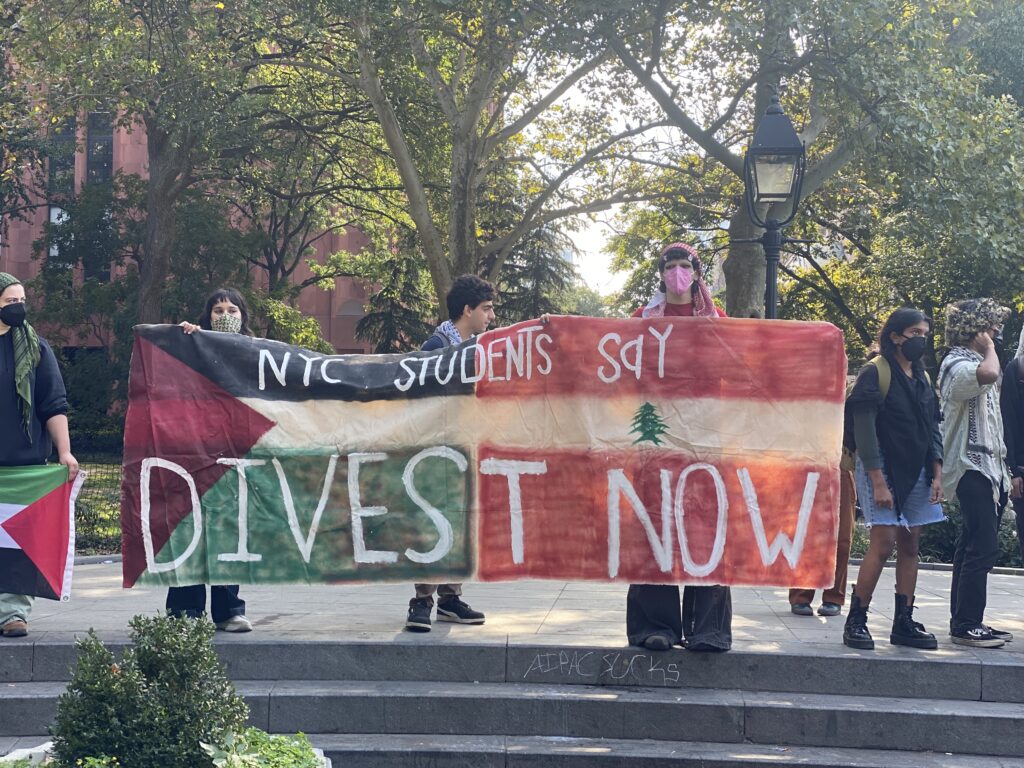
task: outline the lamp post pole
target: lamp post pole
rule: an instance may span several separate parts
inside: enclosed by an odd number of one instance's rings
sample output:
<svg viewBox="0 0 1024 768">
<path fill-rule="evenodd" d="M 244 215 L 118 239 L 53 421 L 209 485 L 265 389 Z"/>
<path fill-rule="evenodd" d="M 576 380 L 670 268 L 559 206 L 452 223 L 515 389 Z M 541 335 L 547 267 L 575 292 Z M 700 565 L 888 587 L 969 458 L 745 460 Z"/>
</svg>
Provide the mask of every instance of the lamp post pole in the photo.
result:
<svg viewBox="0 0 1024 768">
<path fill-rule="evenodd" d="M 765 223 L 765 231 L 760 239 L 766 260 L 765 319 L 776 319 L 777 315 L 778 295 L 777 297 L 778 269 L 782 247 L 787 240 L 782 234 L 779 220 L 770 217 Z"/>
</svg>

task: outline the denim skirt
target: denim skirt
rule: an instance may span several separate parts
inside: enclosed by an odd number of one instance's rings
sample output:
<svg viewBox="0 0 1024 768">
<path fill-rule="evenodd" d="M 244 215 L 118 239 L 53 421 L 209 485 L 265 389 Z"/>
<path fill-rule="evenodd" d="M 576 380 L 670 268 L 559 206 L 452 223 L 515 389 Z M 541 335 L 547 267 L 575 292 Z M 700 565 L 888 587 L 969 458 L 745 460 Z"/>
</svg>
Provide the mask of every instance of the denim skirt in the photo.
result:
<svg viewBox="0 0 1024 768">
<path fill-rule="evenodd" d="M 894 508 L 880 507 L 874 503 L 873 485 L 858 455 L 856 462 L 855 476 L 858 501 L 864 517 L 864 524 L 868 527 L 875 525 L 897 525 L 908 528 L 941 522 L 946 519 L 941 504 L 934 504 L 930 502 L 931 489 L 923 469 L 916 483 L 898 513 Z"/>
</svg>

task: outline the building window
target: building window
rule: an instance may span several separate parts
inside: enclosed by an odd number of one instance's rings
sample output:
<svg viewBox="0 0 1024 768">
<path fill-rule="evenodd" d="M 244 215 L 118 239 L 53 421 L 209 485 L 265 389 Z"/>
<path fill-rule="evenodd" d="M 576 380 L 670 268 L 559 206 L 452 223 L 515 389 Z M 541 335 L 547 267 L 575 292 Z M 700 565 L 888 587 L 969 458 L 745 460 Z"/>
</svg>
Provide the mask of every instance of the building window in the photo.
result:
<svg viewBox="0 0 1024 768">
<path fill-rule="evenodd" d="M 108 184 L 112 182 L 113 168 L 113 123 L 111 113 L 103 112 L 94 112 L 89 114 L 86 143 L 86 184 Z"/>
<path fill-rule="evenodd" d="M 48 193 L 50 201 L 58 201 L 70 199 L 74 194 L 75 188 L 74 184 L 76 137 L 76 121 L 74 117 L 70 117 L 53 127 L 50 134 L 51 152 L 48 163 Z"/>
</svg>

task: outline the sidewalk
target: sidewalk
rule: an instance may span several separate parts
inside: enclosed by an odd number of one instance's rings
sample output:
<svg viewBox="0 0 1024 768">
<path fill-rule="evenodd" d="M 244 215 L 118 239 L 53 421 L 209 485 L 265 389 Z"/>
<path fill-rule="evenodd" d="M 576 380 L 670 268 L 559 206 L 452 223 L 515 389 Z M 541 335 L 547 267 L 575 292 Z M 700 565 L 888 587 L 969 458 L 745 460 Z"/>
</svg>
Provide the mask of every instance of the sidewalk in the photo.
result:
<svg viewBox="0 0 1024 768">
<path fill-rule="evenodd" d="M 400 584 L 345 586 L 244 586 L 241 591 L 255 629 L 248 637 L 291 639 L 355 639 L 370 636 L 381 642 L 483 642 L 584 644 L 614 647 L 625 646 L 625 584 L 524 581 L 464 585 L 465 598 L 473 607 L 487 613 L 486 625 L 476 627 L 437 623 L 427 636 L 402 631 L 412 586 Z M 161 589 L 121 589 L 120 563 L 76 565 L 71 602 L 36 601 L 30 621 L 30 639 L 58 638 L 94 628 L 101 637 L 123 635 L 132 615 L 163 610 L 165 594 Z M 791 652 L 814 654 L 823 646 L 840 647 L 845 614 L 831 619 L 798 617 L 790 613 L 786 590 L 770 588 L 734 588 L 734 648 L 754 649 L 768 645 L 783 645 Z M 994 653 L 1014 653 L 1024 664 L 1024 577 L 998 574 L 989 576 L 987 623 L 1013 632 L 1019 639 Z M 950 572 L 920 571 L 916 617 L 939 638 L 940 651 L 961 652 L 947 636 Z M 893 607 L 893 569 L 886 569 L 878 586 L 869 624 L 880 651 L 887 647 Z M 218 633 L 222 642 L 242 639 Z M 851 568 L 850 583 L 855 582 L 856 568 Z"/>
</svg>

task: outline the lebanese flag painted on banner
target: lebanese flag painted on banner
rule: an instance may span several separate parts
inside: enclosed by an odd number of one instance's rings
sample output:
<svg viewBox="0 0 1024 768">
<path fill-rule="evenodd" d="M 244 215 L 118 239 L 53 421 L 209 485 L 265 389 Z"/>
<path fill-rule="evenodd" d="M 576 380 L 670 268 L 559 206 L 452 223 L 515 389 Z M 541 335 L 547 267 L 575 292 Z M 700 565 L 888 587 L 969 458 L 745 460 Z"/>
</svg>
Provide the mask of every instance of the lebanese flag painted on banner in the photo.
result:
<svg viewBox="0 0 1024 768">
<path fill-rule="evenodd" d="M 830 324 L 719 318 L 618 319 L 555 317 L 547 324 L 525 321 L 438 351 L 384 355 L 325 355 L 269 340 L 212 332 L 185 335 L 178 326 L 138 326 L 133 353 L 125 436 L 122 509 L 124 585 L 153 584 L 403 581 L 432 583 L 539 578 L 646 583 L 709 583 L 818 587 L 830 585 L 834 571 L 846 358 L 842 333 Z"/>
<path fill-rule="evenodd" d="M 85 472 L 80 471 L 74 483 L 68 483 L 68 468 L 59 464 L 17 467 L 0 467 L 0 592 L 28 595 L 57 600 L 67 600 L 70 596 L 75 543 L 74 501 L 85 479 Z"/>
</svg>

